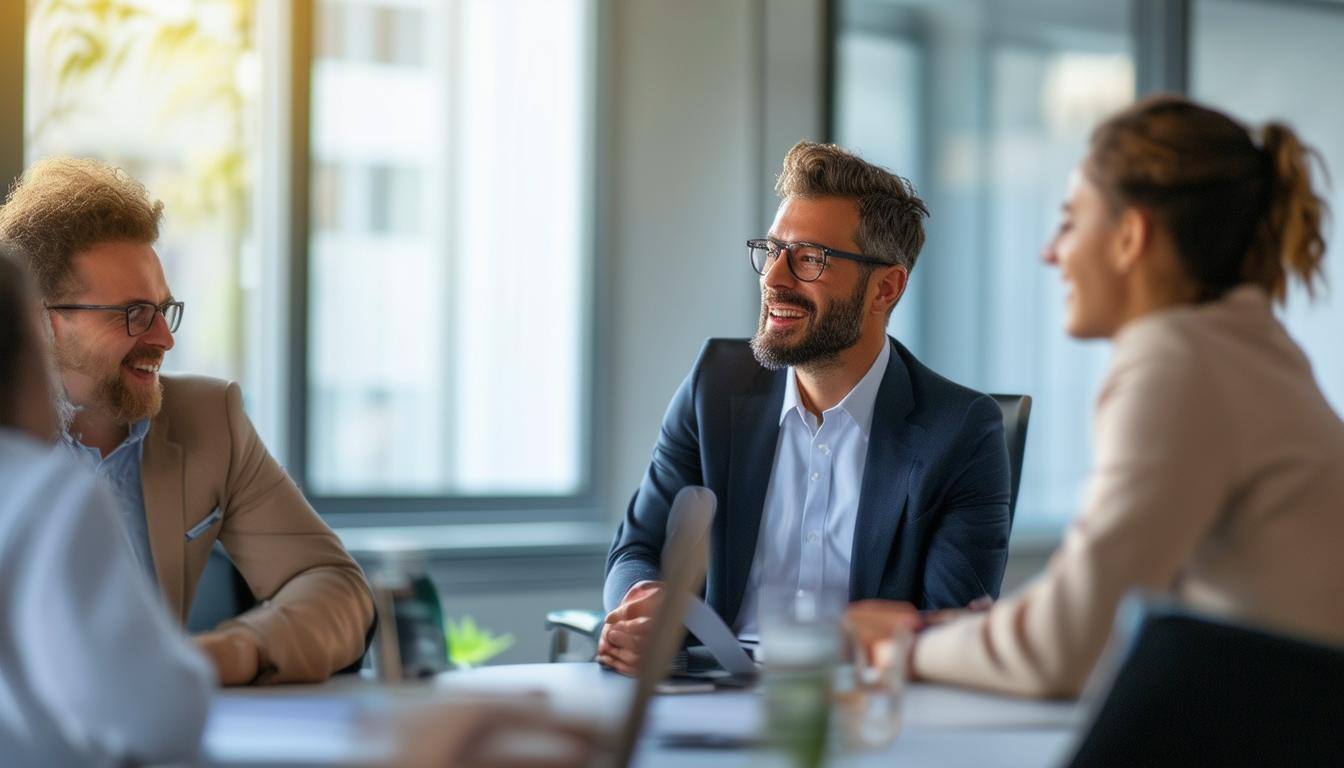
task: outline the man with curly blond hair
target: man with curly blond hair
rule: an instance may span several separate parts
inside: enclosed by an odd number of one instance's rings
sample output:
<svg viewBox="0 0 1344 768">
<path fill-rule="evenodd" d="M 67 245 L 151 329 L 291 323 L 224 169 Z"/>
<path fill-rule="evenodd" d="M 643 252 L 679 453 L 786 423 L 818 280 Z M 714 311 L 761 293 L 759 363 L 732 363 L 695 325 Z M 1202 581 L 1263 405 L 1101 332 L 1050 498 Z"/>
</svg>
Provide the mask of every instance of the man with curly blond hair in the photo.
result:
<svg viewBox="0 0 1344 768">
<path fill-rule="evenodd" d="M 35 163 L 13 189 L 0 213 L 0 239 L 14 241 L 24 253 L 46 309 L 47 327 L 63 388 L 63 442 L 104 479 L 118 499 L 124 531 L 141 565 L 179 621 L 185 621 L 213 543 L 219 540 L 261 604 L 195 639 L 224 684 L 319 681 L 360 659 L 374 615 L 370 593 L 362 572 L 261 442 L 243 407 L 237 384 L 197 376 L 161 375 L 159 370 L 173 343 L 186 304 L 171 293 L 155 247 L 164 206 L 123 171 L 94 160 L 55 157 Z"/>
<path fill-rule="evenodd" d="M 816 609 L 839 612 L 840 605 L 816 605 L 838 594 L 837 601 L 896 596 L 923 609 L 958 608 L 998 592 L 1006 561 L 1009 527 L 1010 474 L 1001 413 L 993 399 L 949 381 L 922 365 L 886 328 L 922 246 L 925 207 L 908 181 L 833 145 L 800 142 L 787 155 L 776 189 L 782 199 L 769 234 L 746 241 L 752 267 L 761 279 L 759 328 L 751 340 L 710 339 L 669 406 L 648 472 L 630 504 L 609 553 L 605 588 L 606 616 L 599 643 L 599 661 L 632 674 L 661 592 L 659 566 L 672 498 L 684 485 L 707 485 L 718 499 L 705 599 L 743 639 L 755 639 L 767 594 L 805 594 Z"/>
</svg>

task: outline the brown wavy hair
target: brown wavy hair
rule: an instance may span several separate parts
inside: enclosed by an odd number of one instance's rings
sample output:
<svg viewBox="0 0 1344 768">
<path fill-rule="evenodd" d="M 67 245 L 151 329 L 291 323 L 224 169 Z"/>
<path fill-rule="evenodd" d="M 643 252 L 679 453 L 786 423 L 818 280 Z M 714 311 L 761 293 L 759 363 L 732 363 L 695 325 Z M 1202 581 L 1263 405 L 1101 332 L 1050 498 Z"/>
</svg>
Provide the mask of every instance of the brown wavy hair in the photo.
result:
<svg viewBox="0 0 1344 768">
<path fill-rule="evenodd" d="M 47 301 L 57 300 L 78 288 L 72 265 L 72 257 L 83 250 L 105 242 L 124 241 L 151 244 L 157 241 L 164 203 L 151 199 L 145 187 L 120 169 L 96 160 L 57 156 L 36 162 L 13 187 L 5 204 L 0 210 L 0 237 L 14 242 L 24 253 L 41 295 Z"/>
<path fill-rule="evenodd" d="M 1303 143 L 1289 126 L 1274 121 L 1267 124 L 1255 135 L 1244 125 L 1225 114 L 1180 97 L 1160 96 L 1146 99 L 1108 119 L 1094 130 L 1083 172 L 1106 196 L 1114 211 L 1133 205 L 1149 211 L 1173 238 L 1181 266 L 1199 290 L 1199 301 L 1213 300 L 1239 284 L 1257 284 L 1282 303 L 1290 276 L 1301 280 L 1310 297 L 1323 279 L 1322 267 L 1326 246 L 1321 224 L 1329 212 L 1325 200 L 1314 190 L 1311 165 L 1314 158 L 1324 175 L 1324 165 L 1318 153 Z"/>
<path fill-rule="evenodd" d="M 930 214 L 908 180 L 883 168 L 867 162 L 837 145 L 800 141 L 787 154 L 775 189 L 780 197 L 850 197 L 856 199 L 859 210 L 859 227 L 854 239 L 863 253 L 912 270 L 924 242 L 923 220 Z"/>
</svg>

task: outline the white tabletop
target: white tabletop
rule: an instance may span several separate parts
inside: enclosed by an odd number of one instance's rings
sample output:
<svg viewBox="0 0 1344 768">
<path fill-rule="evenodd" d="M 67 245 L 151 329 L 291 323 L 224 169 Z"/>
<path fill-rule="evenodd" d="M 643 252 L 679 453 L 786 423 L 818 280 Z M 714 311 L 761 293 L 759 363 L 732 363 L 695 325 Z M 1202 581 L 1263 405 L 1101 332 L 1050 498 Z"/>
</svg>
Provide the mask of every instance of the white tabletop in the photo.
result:
<svg viewBox="0 0 1344 768">
<path fill-rule="evenodd" d="M 335 765 L 375 762 L 380 746 L 368 738 L 369 721 L 396 717 L 398 712 L 421 711 L 428 703 L 526 693 L 542 699 L 554 711 L 615 728 L 623 721 L 634 681 L 589 663 L 510 665 L 447 673 L 425 683 L 388 687 L 353 678 L 317 686 L 225 690 L 218 695 L 205 736 L 206 761 L 218 765 Z M 1064 760 L 1078 708 L 1070 703 L 1025 701 L 939 686 L 915 684 L 907 688 L 901 733 L 889 751 L 838 755 L 831 764 L 865 766 L 1051 766 Z M 744 739 L 759 736 L 763 723 L 761 697 L 754 691 L 731 690 L 708 693 L 661 695 L 655 698 L 635 762 L 641 768 L 669 766 L 771 765 L 771 758 L 742 749 L 675 749 L 662 743 L 669 736 L 692 734 Z"/>
</svg>

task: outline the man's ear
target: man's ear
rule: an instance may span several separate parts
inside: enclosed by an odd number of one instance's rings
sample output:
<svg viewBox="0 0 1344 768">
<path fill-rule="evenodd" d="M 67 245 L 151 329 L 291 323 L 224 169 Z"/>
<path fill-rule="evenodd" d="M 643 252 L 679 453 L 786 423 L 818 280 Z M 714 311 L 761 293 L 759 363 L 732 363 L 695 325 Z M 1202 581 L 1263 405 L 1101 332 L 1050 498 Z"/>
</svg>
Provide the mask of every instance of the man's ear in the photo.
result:
<svg viewBox="0 0 1344 768">
<path fill-rule="evenodd" d="M 1126 208 L 1120 213 L 1116 234 L 1115 245 L 1111 253 L 1111 265 L 1117 274 L 1129 274 L 1143 258 L 1150 248 L 1154 237 L 1154 231 L 1151 213 L 1143 209 L 1131 206 Z"/>
<path fill-rule="evenodd" d="M 876 284 L 877 290 L 873 312 L 886 315 L 902 296 L 908 283 L 909 272 L 906 267 L 899 265 L 894 265 L 889 267 L 879 267 L 876 276 Z"/>
</svg>

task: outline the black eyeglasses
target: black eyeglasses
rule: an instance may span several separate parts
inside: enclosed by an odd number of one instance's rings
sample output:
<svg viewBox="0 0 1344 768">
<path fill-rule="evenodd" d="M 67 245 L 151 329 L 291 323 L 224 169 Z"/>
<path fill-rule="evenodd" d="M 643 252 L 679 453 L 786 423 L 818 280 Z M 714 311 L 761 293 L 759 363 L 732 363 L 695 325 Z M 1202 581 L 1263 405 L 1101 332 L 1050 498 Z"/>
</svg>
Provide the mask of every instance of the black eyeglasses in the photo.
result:
<svg viewBox="0 0 1344 768">
<path fill-rule="evenodd" d="M 181 322 L 184 305 L 182 301 L 169 301 L 159 305 L 148 302 L 134 302 L 122 305 L 69 304 L 45 305 L 47 310 L 83 310 L 117 312 L 124 313 L 127 335 L 134 337 L 147 332 L 152 326 L 156 314 L 162 314 L 170 332 L 176 332 Z"/>
<path fill-rule="evenodd" d="M 831 257 L 837 257 L 861 263 L 892 267 L 894 263 L 861 254 L 840 251 L 818 244 L 806 242 L 786 243 L 767 238 L 747 240 L 747 245 L 753 269 L 760 275 L 765 275 L 773 265 L 781 253 L 785 254 L 790 270 L 799 281 L 809 282 L 818 280 Z"/>
</svg>

